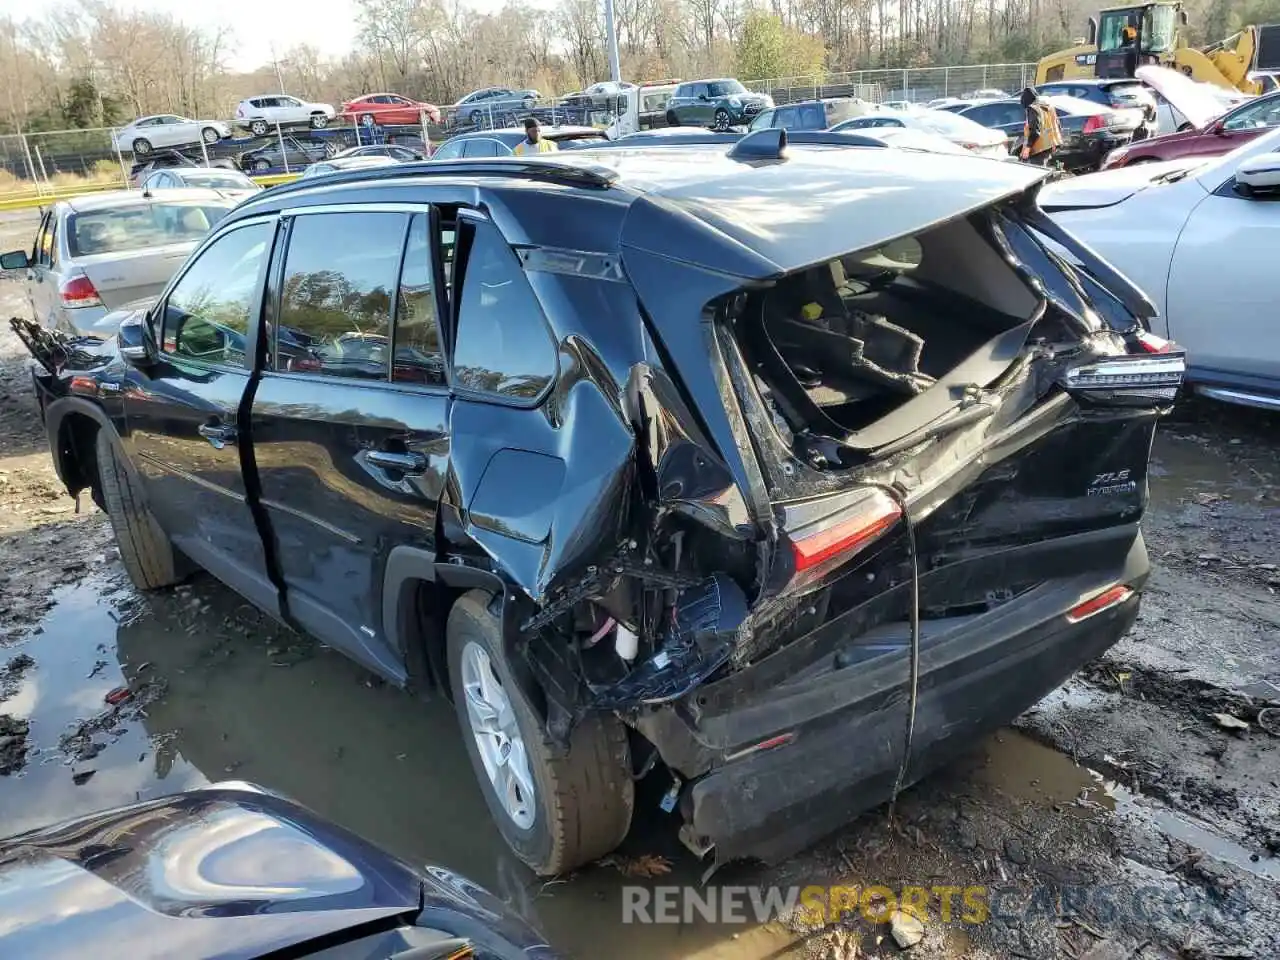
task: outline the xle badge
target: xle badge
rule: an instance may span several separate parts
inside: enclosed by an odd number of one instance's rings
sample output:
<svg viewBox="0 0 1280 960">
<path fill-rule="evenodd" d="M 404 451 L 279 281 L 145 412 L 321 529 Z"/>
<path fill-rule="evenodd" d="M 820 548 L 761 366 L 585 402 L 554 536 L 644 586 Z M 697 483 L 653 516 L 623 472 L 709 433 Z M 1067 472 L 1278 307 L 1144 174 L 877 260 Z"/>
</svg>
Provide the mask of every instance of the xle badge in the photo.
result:
<svg viewBox="0 0 1280 960">
<path fill-rule="evenodd" d="M 1108 496 L 1135 492 L 1137 487 L 1136 482 L 1130 478 L 1130 469 L 1102 473 L 1097 475 L 1090 485 L 1087 492 L 1087 496 Z"/>
</svg>

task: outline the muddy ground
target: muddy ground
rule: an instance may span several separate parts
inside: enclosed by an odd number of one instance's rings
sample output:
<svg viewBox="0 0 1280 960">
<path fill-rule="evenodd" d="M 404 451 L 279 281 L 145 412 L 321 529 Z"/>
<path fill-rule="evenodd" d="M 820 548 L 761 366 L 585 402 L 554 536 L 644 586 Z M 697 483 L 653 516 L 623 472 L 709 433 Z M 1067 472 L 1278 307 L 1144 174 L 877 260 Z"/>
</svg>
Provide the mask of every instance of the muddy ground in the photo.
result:
<svg viewBox="0 0 1280 960">
<path fill-rule="evenodd" d="M 1280 724 L 1261 709 L 1280 705 L 1280 418 L 1214 405 L 1188 402 L 1178 409 L 1157 438 L 1147 538 L 1156 565 L 1140 621 L 1123 642 L 1022 718 L 901 797 L 893 823 L 879 810 L 777 869 L 730 865 L 708 880 L 714 886 L 827 884 L 979 888 L 980 913 L 942 923 L 937 895 L 913 957 L 1211 958 L 1280 956 Z M 797 914 L 779 922 L 622 925 L 623 884 L 699 886 L 704 868 L 676 844 L 672 820 L 657 809 L 667 783 L 657 774 L 642 782 L 636 824 L 622 851 L 606 862 L 549 883 L 534 878 L 507 854 L 485 814 L 448 704 L 415 702 L 322 647 L 275 626 L 207 577 L 155 596 L 138 596 L 126 583 L 105 521 L 85 496 L 78 506 L 59 492 L 17 343 L 6 327 L 0 343 L 0 835 L 91 810 L 222 779 L 251 779 L 287 793 L 411 861 L 443 863 L 496 890 L 568 955 L 631 957 L 858 957 L 896 954 L 890 928 L 853 911 L 837 926 Z M 0 280 L 0 317 L 25 308 L 20 285 Z M 28 242 L 29 223 L 0 223 L 4 250 Z M 873 914 L 893 905 L 872 895 L 866 902 Z"/>
</svg>

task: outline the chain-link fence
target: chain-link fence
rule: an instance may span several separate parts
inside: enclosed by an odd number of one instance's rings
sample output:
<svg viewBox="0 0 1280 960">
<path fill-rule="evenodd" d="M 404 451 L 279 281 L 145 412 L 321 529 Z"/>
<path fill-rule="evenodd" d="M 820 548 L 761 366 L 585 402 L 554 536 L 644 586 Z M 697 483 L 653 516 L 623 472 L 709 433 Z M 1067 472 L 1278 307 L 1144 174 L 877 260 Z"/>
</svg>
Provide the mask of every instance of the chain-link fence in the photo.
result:
<svg viewBox="0 0 1280 960">
<path fill-rule="evenodd" d="M 1016 63 L 906 69 L 866 70 L 807 78 L 801 77 L 777 78 L 746 83 L 747 87 L 757 92 L 768 93 L 778 104 L 817 98 L 855 96 L 876 103 L 900 101 L 921 104 L 942 98 L 957 97 L 1014 95 L 1025 86 L 1035 81 L 1036 63 Z"/>
<path fill-rule="evenodd" d="M 524 120 L 532 116 L 545 126 L 589 126 L 619 134 L 667 124 L 666 102 L 679 81 L 640 86 L 611 95 L 535 99 L 512 93 L 442 109 L 440 122 L 386 127 L 336 124 L 319 130 L 273 123 L 265 136 L 252 136 L 248 130 L 233 125 L 232 136 L 210 144 L 194 136 L 191 143 L 154 144 L 143 154 L 136 134 L 117 129 L 77 130 L 0 136 L 0 200 L 117 188 L 136 182 L 149 165 L 172 165 L 183 162 L 239 168 L 250 174 L 295 173 L 352 146 L 398 144 L 426 156 L 434 144 L 463 132 L 504 130 L 519 131 Z M 921 104 L 941 98 L 1012 95 L 1035 79 L 1035 63 L 1020 63 L 908 69 L 868 70 L 826 75 L 819 78 L 791 77 L 749 82 L 748 88 L 769 94 L 777 104 L 824 97 L 857 97 L 877 103 L 907 102 Z M 176 150 L 185 160 L 167 156 Z"/>
</svg>

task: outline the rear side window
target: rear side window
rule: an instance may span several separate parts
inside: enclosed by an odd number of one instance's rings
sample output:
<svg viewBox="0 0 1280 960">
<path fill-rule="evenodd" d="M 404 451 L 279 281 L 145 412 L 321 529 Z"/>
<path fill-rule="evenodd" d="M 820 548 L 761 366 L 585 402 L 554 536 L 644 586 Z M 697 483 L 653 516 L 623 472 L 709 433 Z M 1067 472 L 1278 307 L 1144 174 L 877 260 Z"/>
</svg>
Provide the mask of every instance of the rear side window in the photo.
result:
<svg viewBox="0 0 1280 960">
<path fill-rule="evenodd" d="M 299 215 L 293 225 L 285 258 L 276 343 L 276 368 L 297 372 L 387 381 L 390 368 L 390 324 L 393 293 L 396 287 L 408 218 L 407 214 L 374 212 Z"/>
<path fill-rule="evenodd" d="M 148 247 L 196 241 L 202 238 L 227 212 L 229 208 L 191 204 L 152 202 L 111 209 L 94 210 L 72 215 L 68 220 L 68 246 L 72 257 L 138 250 Z"/>
<path fill-rule="evenodd" d="M 462 272 L 454 368 L 457 385 L 475 392 L 515 401 L 529 401 L 540 395 L 554 377 L 558 357 L 540 306 L 513 251 L 493 224 L 464 221 L 460 226 L 458 260 Z"/>
<path fill-rule="evenodd" d="M 799 108 L 799 114 L 798 128 L 806 130 L 820 130 L 827 127 L 825 110 L 822 104 L 809 104 Z"/>
<path fill-rule="evenodd" d="M 412 219 L 398 288 L 392 381 L 432 385 L 444 385 L 446 381 L 440 341 L 434 289 L 432 283 L 430 235 L 430 218 L 418 213 Z"/>
</svg>

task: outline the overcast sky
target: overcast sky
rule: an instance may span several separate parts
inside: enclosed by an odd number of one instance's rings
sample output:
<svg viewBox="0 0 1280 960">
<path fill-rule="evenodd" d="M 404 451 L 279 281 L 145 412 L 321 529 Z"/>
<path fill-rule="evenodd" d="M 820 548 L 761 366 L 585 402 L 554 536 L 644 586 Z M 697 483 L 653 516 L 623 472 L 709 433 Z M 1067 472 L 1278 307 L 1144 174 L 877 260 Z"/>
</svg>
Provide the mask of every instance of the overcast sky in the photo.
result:
<svg viewBox="0 0 1280 960">
<path fill-rule="evenodd" d="M 235 32 L 235 43 L 227 64 L 234 70 L 249 70 L 271 62 L 273 43 L 278 54 L 298 43 L 309 43 L 328 55 L 339 55 L 352 48 L 356 26 L 353 0 L 187 0 L 116 0 L 119 6 L 163 12 L 194 25 L 208 26 L 229 25 Z M 43 14 L 47 9 L 47 0 L 0 0 L 0 16 L 19 20 Z M 469 5 L 480 11 L 494 11 L 502 7 L 504 0 L 469 0 Z"/>
</svg>

